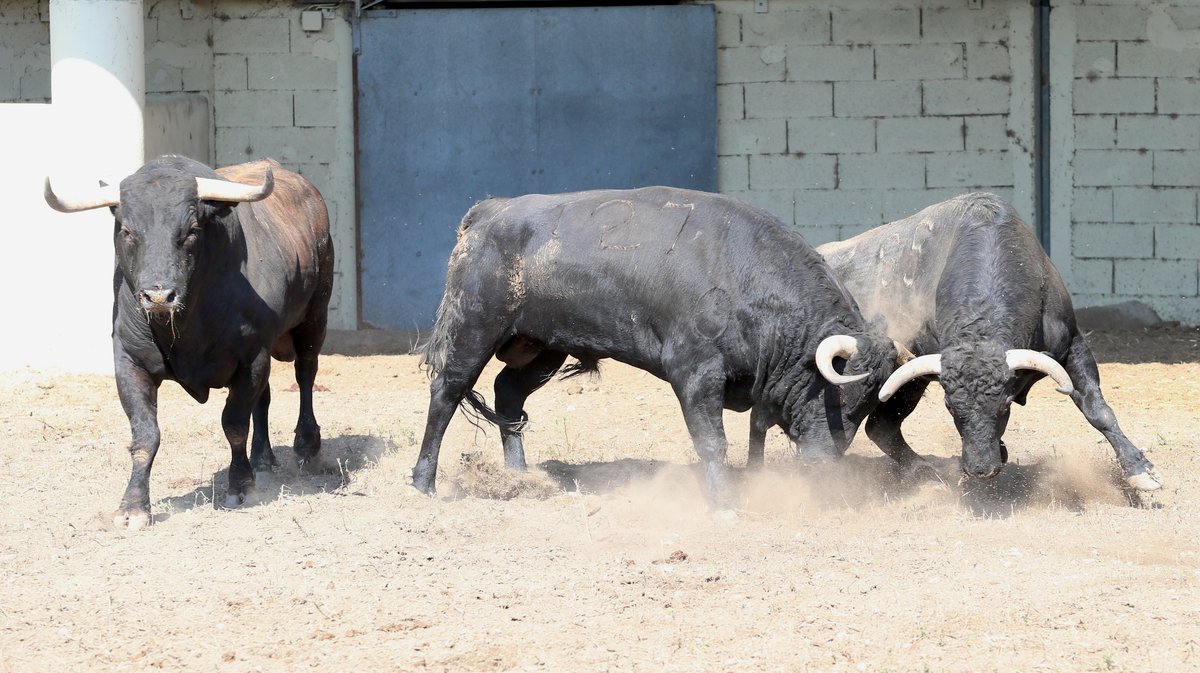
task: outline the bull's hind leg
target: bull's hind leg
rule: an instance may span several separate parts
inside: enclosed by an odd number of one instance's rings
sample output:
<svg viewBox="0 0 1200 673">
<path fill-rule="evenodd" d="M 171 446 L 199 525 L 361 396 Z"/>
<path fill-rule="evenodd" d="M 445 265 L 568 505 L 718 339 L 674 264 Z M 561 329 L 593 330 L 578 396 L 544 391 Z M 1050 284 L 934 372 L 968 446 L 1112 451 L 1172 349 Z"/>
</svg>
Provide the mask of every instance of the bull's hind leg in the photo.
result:
<svg viewBox="0 0 1200 673">
<path fill-rule="evenodd" d="M 267 385 L 270 367 L 270 356 L 264 350 L 249 367 L 240 371 L 231 384 L 222 415 L 222 426 L 231 450 L 231 460 L 228 472 L 228 487 L 225 503 L 226 507 L 234 508 L 243 503 L 254 487 L 254 472 L 246 452 L 252 414 Z"/>
<path fill-rule="evenodd" d="M 755 405 L 751 410 L 747 465 L 751 469 L 760 469 L 764 464 L 765 441 L 766 434 L 771 425 L 770 416 L 763 406 Z"/>
<path fill-rule="evenodd" d="M 912 449 L 903 436 L 901 429 L 902 423 L 916 408 L 929 382 L 918 380 L 906 385 L 887 401 L 882 403 L 869 415 L 865 429 L 868 437 L 887 455 L 895 462 L 901 479 L 911 479 L 916 477 L 937 479 L 937 475 L 931 466 Z"/>
<path fill-rule="evenodd" d="M 1065 366 L 1075 387 L 1071 398 L 1092 426 L 1101 432 L 1112 446 L 1121 465 L 1126 481 L 1137 490 L 1150 491 L 1161 488 L 1162 482 L 1153 465 L 1137 447 L 1128 439 L 1119 426 L 1114 413 L 1104 399 L 1100 389 L 1098 368 L 1094 357 L 1082 336 L 1077 334 L 1073 338 Z"/>
<path fill-rule="evenodd" d="M 436 492 L 436 473 L 441 444 L 446 430 L 456 410 L 468 395 L 474 395 L 472 389 L 493 353 L 497 336 L 492 329 L 483 330 L 465 326 L 457 330 L 458 336 L 448 350 L 448 358 L 430 382 L 430 398 L 425 429 L 417 462 L 412 471 L 413 486 L 422 493 L 433 496 Z"/>
<path fill-rule="evenodd" d="M 547 350 L 540 353 L 529 363 L 519 368 L 507 366 L 497 376 L 494 383 L 495 409 L 501 418 L 500 430 L 506 467 L 523 471 L 527 469 L 523 447 L 523 428 L 526 416 L 522 407 L 528 397 L 552 378 L 566 359 L 566 353 Z"/>
<path fill-rule="evenodd" d="M 264 387 L 255 405 L 252 414 L 253 433 L 251 445 L 250 460 L 254 472 L 269 472 L 274 467 L 278 466 L 278 462 L 271 446 L 268 427 L 269 408 L 271 400 L 271 393 L 269 384 Z"/>
<path fill-rule="evenodd" d="M 130 423 L 132 437 L 129 449 L 132 466 L 130 477 L 119 507 L 113 515 L 114 527 L 135 530 L 150 524 L 149 478 L 153 462 L 160 444 L 160 433 L 157 418 L 157 402 L 159 383 L 143 369 L 134 364 L 118 348 L 115 360 L 116 383 L 120 401 Z"/>
<path fill-rule="evenodd" d="M 300 395 L 300 402 L 298 418 L 294 436 L 293 449 L 301 464 L 309 461 L 317 455 L 321 446 L 321 438 L 320 427 L 316 420 L 313 405 L 313 391 L 318 368 L 318 358 L 326 333 L 326 320 L 323 306 L 316 317 L 311 317 L 308 321 L 293 329 L 292 334 L 296 352 L 295 377 Z"/>
</svg>

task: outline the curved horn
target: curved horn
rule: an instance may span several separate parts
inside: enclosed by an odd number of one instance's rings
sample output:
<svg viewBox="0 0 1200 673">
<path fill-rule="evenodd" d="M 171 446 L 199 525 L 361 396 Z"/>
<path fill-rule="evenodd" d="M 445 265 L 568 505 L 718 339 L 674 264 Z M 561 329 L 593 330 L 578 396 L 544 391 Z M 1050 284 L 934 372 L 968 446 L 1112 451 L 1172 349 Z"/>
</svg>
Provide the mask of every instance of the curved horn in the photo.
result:
<svg viewBox="0 0 1200 673">
<path fill-rule="evenodd" d="M 917 357 L 909 361 L 894 371 L 881 388 L 878 396 L 880 401 L 887 401 L 898 390 L 910 381 L 918 377 L 930 375 L 941 375 L 941 354 L 931 354 Z"/>
<path fill-rule="evenodd" d="M 1069 375 L 1059 362 L 1044 353 L 1027 349 L 1011 349 L 1006 352 L 1006 362 L 1011 370 L 1025 369 L 1038 371 L 1052 378 L 1057 385 L 1056 390 L 1061 393 L 1069 395 L 1075 391 Z"/>
<path fill-rule="evenodd" d="M 51 208 L 59 212 L 71 213 L 104 207 L 116 206 L 119 202 L 119 184 L 99 186 L 96 191 L 87 198 L 75 200 L 65 200 L 61 198 L 53 191 L 49 176 L 44 180 L 44 199 Z"/>
<path fill-rule="evenodd" d="M 833 358 L 838 356 L 849 359 L 856 353 L 858 348 L 857 341 L 854 337 L 847 335 L 834 335 L 823 339 L 816 350 L 815 359 L 817 368 L 825 379 L 836 385 L 845 385 L 865 378 L 868 374 L 846 375 L 838 373 L 833 366 Z"/>
<path fill-rule="evenodd" d="M 269 167 L 265 172 L 262 185 L 247 185 L 229 181 L 196 177 L 198 198 L 211 201 L 234 202 L 250 202 L 262 200 L 273 192 L 274 182 L 272 171 Z"/>
</svg>

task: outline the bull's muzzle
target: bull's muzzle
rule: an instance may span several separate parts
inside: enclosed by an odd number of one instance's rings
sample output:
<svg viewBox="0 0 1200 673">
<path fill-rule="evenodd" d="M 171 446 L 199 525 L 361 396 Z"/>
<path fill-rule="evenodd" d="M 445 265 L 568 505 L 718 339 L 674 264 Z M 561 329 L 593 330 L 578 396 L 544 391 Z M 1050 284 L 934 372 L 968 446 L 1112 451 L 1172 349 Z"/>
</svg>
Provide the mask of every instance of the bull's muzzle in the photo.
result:
<svg viewBox="0 0 1200 673">
<path fill-rule="evenodd" d="M 976 463 L 972 461 L 962 460 L 962 467 L 963 474 L 969 477 L 984 480 L 988 480 L 996 476 L 1003 469 L 1003 462 L 989 462 Z"/>
<path fill-rule="evenodd" d="M 179 300 L 178 294 L 174 288 L 164 288 L 160 286 L 150 289 L 143 289 L 137 294 L 142 309 L 149 313 L 170 313 L 178 308 Z"/>
</svg>

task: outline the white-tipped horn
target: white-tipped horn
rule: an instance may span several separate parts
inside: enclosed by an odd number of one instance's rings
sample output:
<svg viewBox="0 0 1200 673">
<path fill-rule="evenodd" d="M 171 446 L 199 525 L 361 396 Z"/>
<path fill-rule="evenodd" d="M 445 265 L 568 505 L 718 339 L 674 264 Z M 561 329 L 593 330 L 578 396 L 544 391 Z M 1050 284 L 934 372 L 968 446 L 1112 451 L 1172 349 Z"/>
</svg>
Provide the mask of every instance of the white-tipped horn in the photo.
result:
<svg viewBox="0 0 1200 673">
<path fill-rule="evenodd" d="M 64 199 L 54 192 L 48 175 L 44 182 L 44 198 L 47 204 L 54 210 L 65 213 L 71 213 L 104 207 L 116 206 L 119 202 L 119 186 L 115 184 L 99 186 L 94 192 L 80 198 L 70 199 Z"/>
<path fill-rule="evenodd" d="M 250 202 L 262 200 L 272 193 L 274 185 L 272 170 L 268 168 L 265 172 L 262 185 L 247 185 L 229 181 L 196 177 L 198 198 L 206 200 L 228 202 Z"/>
<path fill-rule="evenodd" d="M 1044 353 L 1027 349 L 1011 349 L 1006 352 L 1006 361 L 1009 368 L 1015 371 L 1022 369 L 1038 371 L 1052 378 L 1056 385 L 1056 390 L 1061 393 L 1069 395 L 1075 391 L 1069 375 L 1059 362 Z"/>
<path fill-rule="evenodd" d="M 846 375 L 838 373 L 833 366 L 833 357 L 840 357 L 849 359 L 857 353 L 858 346 L 855 338 L 848 335 L 833 335 L 822 340 L 817 349 L 815 355 L 816 366 L 824 378 L 835 385 L 845 385 L 865 378 L 868 374 Z"/>
<path fill-rule="evenodd" d="M 932 354 L 917 357 L 909 361 L 894 371 L 881 388 L 878 395 L 880 401 L 887 401 L 898 390 L 913 379 L 923 376 L 932 375 L 941 375 L 941 354 Z"/>
</svg>

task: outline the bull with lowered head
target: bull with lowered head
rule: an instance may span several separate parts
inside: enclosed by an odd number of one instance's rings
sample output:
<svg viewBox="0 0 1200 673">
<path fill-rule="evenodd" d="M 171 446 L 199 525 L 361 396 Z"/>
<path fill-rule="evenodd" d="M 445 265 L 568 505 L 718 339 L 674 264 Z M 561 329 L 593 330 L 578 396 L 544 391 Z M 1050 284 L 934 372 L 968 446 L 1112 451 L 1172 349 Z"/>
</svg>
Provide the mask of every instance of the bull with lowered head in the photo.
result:
<svg viewBox="0 0 1200 673">
<path fill-rule="evenodd" d="M 896 370 L 878 393 L 881 403 L 867 419 L 866 434 L 903 468 L 927 467 L 902 436 L 901 423 L 915 408 L 930 380 L 938 377 L 945 392 L 945 403 L 962 438 L 961 471 L 968 477 L 986 479 L 997 474 L 1009 457 L 1002 438 L 1013 402 L 1024 405 L 1029 389 L 1041 378 L 1050 376 L 1059 392 L 1069 396 L 1092 426 L 1105 436 L 1114 449 L 1128 483 L 1139 490 L 1157 490 L 1162 484 L 1152 464 L 1122 431 L 1101 393 L 1096 361 L 1077 325 L 1069 293 L 1032 231 L 1009 204 L 992 194 L 972 193 L 930 206 L 911 217 L 878 227 L 846 241 L 826 244 L 817 248 L 850 289 L 867 318 L 882 317 L 887 321 L 889 335 L 917 356 Z"/>
<path fill-rule="evenodd" d="M 678 398 L 691 439 L 704 467 L 709 498 L 716 507 L 728 507 L 722 409 L 754 410 L 767 426 L 781 425 L 794 442 L 817 454 L 840 455 L 877 401 L 876 392 L 896 364 L 893 342 L 870 329 L 843 285 L 801 236 L 765 212 L 721 195 L 661 187 L 491 199 L 477 204 L 463 218 L 449 263 L 446 287 L 424 355 L 432 377 L 427 423 L 412 481 L 417 490 L 433 493 L 441 441 L 455 410 L 464 402 L 500 427 L 506 465 L 525 469 L 522 435 L 525 399 L 558 372 L 569 355 L 577 360 L 567 371 L 595 370 L 599 359 L 613 358 L 668 381 Z M 472 388 L 493 355 L 506 364 L 494 381 L 495 409 L 486 406 Z"/>
<path fill-rule="evenodd" d="M 65 213 L 109 206 L 113 213 L 115 253 L 113 339 L 115 374 L 119 397 L 131 426 L 132 473 L 113 525 L 138 529 L 150 523 L 149 476 L 161 440 L 156 411 L 159 385 L 172 379 L 203 404 L 212 388 L 229 388 L 221 423 L 231 449 L 226 506 L 238 506 L 254 484 L 254 472 L 277 464 L 267 434 L 270 358 L 293 362 L 302 400 L 293 448 L 301 459 L 312 459 L 320 448 L 320 430 L 312 409 L 312 390 L 326 328 L 327 308 L 332 289 L 333 249 L 325 203 L 309 181 L 268 159 L 215 170 L 185 157 L 166 156 L 154 159 L 116 185 L 101 187 L 96 194 L 59 196 L 46 179 L 45 198 L 50 207 Z M 245 453 L 252 419 L 254 431 L 250 457 Z"/>
</svg>

